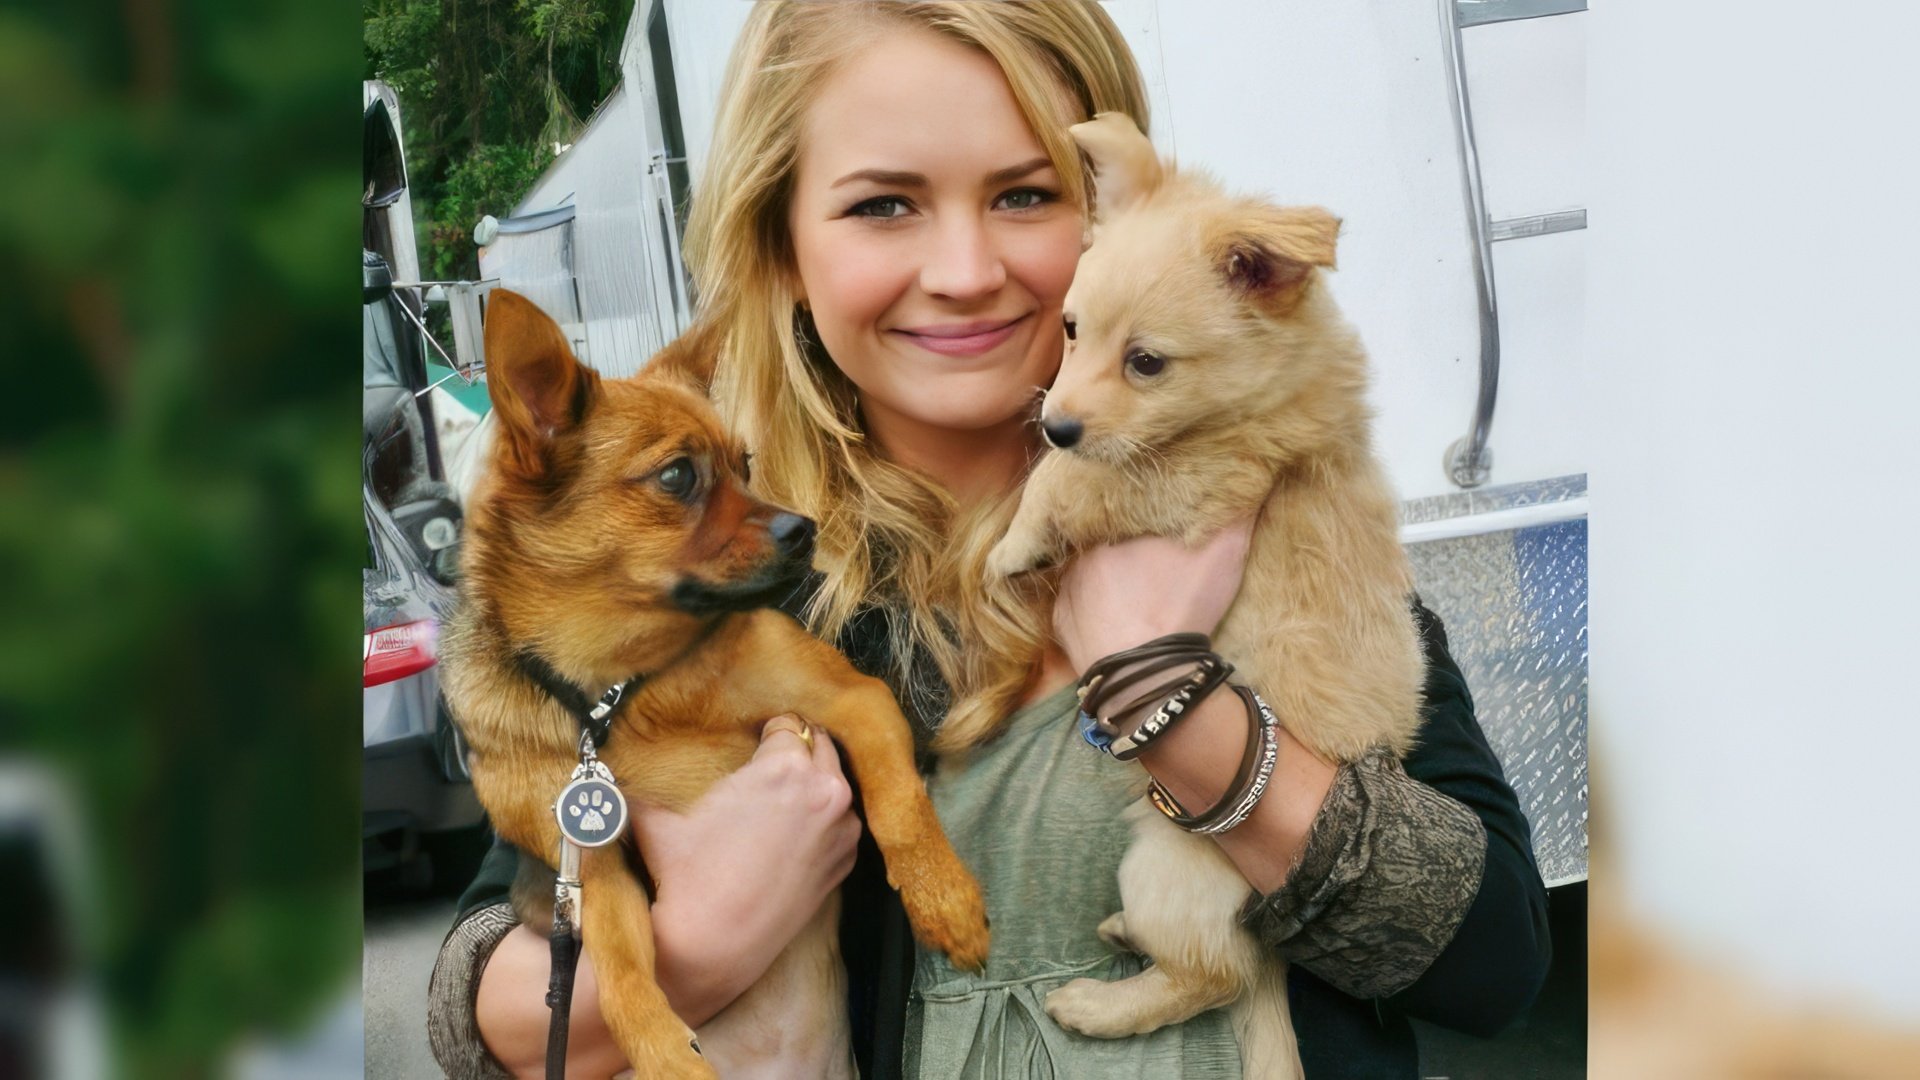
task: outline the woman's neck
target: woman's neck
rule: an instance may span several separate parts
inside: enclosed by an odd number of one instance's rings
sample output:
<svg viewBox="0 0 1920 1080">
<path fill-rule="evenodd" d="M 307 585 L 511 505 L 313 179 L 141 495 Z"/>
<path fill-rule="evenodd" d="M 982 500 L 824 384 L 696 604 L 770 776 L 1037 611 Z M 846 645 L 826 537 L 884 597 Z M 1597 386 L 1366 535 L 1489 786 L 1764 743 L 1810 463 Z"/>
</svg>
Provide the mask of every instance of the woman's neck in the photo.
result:
<svg viewBox="0 0 1920 1080">
<path fill-rule="evenodd" d="M 1011 490 L 1020 482 L 1038 448 L 1037 427 L 1023 414 L 992 427 L 973 430 L 936 428 L 879 410 L 862 413 L 866 431 L 878 450 L 894 463 L 920 471 L 942 485 L 963 509 Z"/>
</svg>

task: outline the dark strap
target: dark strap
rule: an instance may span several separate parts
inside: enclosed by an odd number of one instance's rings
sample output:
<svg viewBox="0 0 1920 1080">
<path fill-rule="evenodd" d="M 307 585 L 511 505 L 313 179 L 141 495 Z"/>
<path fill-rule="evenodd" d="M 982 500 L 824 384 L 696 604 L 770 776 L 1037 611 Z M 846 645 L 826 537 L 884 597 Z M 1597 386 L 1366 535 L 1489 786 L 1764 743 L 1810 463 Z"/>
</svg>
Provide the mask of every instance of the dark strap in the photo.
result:
<svg viewBox="0 0 1920 1080">
<path fill-rule="evenodd" d="M 545 1074 L 548 1080 L 565 1080 L 571 1001 L 579 954 L 579 942 L 569 928 L 556 926 L 551 936 L 551 974 L 546 1002 L 551 1010 Z"/>
<path fill-rule="evenodd" d="M 1121 670 L 1135 663 L 1180 654 L 1203 654 L 1211 651 L 1210 637 L 1193 631 L 1166 635 L 1139 646 L 1103 657 L 1088 666 L 1078 683 L 1081 698 L 1084 702 L 1087 698 L 1102 694 L 1101 685 Z"/>
<path fill-rule="evenodd" d="M 631 697 L 644 681 L 646 676 L 637 673 L 606 691 L 596 700 L 578 686 L 563 678 L 538 654 L 524 650 L 514 654 L 514 660 L 519 671 L 565 708 L 591 736 L 596 748 L 604 745 L 612 724 L 625 700 Z M 597 718 L 593 715 L 600 704 L 609 705 L 608 709 Z"/>
</svg>

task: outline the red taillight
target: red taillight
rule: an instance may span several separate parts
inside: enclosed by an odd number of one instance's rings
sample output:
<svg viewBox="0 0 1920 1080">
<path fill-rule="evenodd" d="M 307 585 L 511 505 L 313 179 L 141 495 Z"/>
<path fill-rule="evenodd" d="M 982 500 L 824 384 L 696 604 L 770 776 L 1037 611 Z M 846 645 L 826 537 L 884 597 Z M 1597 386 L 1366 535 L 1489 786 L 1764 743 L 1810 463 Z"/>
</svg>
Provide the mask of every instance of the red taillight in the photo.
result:
<svg viewBox="0 0 1920 1080">
<path fill-rule="evenodd" d="M 370 687 L 414 675 L 436 664 L 437 623 L 433 620 L 423 620 L 379 628 L 365 633 L 364 656 L 364 687 Z"/>
</svg>

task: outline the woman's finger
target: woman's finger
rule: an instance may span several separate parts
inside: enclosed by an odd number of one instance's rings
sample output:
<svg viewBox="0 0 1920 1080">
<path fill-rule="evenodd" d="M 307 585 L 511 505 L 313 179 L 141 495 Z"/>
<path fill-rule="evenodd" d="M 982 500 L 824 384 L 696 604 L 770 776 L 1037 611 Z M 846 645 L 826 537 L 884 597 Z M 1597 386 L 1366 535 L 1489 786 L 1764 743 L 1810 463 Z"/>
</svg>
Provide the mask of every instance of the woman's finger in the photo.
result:
<svg viewBox="0 0 1920 1080">
<path fill-rule="evenodd" d="M 824 772 L 838 774 L 842 771 L 839 757 L 834 741 L 826 730 L 816 725 L 812 727 L 813 746 L 812 750 L 814 765 Z"/>
<path fill-rule="evenodd" d="M 753 756 L 757 758 L 770 753 L 792 753 L 796 751 L 811 756 L 817 753 L 818 738 L 806 722 L 791 714 L 783 714 L 767 721 L 761 730 L 760 745 Z"/>
</svg>

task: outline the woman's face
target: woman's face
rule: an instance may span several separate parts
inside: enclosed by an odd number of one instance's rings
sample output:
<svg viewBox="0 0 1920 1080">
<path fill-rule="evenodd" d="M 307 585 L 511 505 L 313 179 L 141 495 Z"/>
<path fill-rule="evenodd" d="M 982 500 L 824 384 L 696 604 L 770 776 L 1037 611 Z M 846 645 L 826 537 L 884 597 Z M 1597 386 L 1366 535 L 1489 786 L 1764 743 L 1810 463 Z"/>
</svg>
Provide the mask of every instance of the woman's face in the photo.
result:
<svg viewBox="0 0 1920 1080">
<path fill-rule="evenodd" d="M 931 32 L 908 29 L 885 34 L 846 63 L 824 84 L 806 116 L 788 216 L 800 287 L 826 352 L 857 388 L 867 429 L 883 444 L 933 429 L 974 432 L 1024 420 L 1038 388 L 1051 382 L 1062 356 L 1061 306 L 1081 250 L 1082 211 L 1066 199 L 1060 178 L 1023 116 L 1002 73 L 991 57 Z"/>
</svg>

